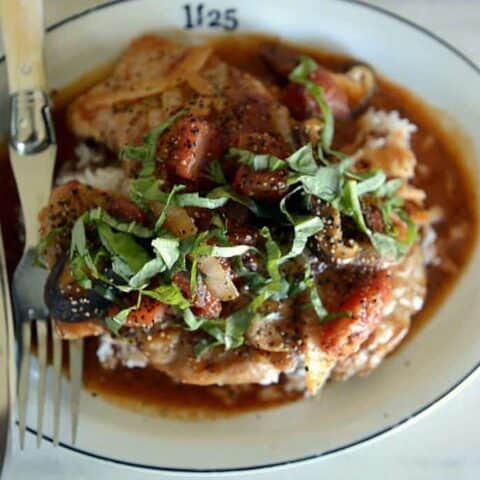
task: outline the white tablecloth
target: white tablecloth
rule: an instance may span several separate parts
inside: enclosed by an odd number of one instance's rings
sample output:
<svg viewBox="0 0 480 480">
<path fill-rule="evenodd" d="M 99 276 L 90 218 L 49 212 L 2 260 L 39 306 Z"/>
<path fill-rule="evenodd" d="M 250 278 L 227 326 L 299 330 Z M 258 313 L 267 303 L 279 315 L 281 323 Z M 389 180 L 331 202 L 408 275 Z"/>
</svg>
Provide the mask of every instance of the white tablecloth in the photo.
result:
<svg viewBox="0 0 480 480">
<path fill-rule="evenodd" d="M 480 478 L 480 379 L 477 375 L 454 399 L 439 406 L 425 418 L 403 430 L 352 451 L 308 464 L 275 471 L 246 475 L 242 478 L 286 480 L 295 477 L 304 480 L 326 478 L 336 480 L 349 479 L 383 479 L 387 477 L 391 480 L 439 480 L 443 479 L 472 480 Z M 480 0 L 375 0 L 370 2 L 398 13 L 430 29 L 465 52 L 471 59 L 480 65 Z M 137 480 L 155 478 L 170 479 L 174 476 L 135 470 L 99 462 L 61 449 L 54 449 L 46 445 L 37 451 L 31 438 L 25 453 L 14 452 L 11 476 L 13 480 L 85 480 L 96 479 Z M 49 24 L 78 11 L 102 2 L 97 0 L 47 0 L 47 20 Z M 189 476 L 193 480 L 198 476 Z"/>
</svg>

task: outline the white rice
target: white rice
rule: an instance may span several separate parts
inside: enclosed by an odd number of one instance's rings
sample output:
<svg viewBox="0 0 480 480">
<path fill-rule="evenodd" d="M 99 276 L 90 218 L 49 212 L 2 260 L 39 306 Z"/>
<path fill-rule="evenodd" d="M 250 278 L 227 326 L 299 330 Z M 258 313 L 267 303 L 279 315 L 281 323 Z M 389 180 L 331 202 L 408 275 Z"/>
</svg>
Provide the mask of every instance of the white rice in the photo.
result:
<svg viewBox="0 0 480 480">
<path fill-rule="evenodd" d="M 409 146 L 411 138 L 411 135 L 417 131 L 417 126 L 405 118 L 400 117 L 399 111 L 394 110 L 390 111 L 378 110 L 371 108 L 359 119 L 359 127 L 364 135 L 370 135 L 376 137 L 371 141 L 388 141 L 394 137 L 397 141 L 401 137 Z M 374 149 L 373 145 L 369 146 Z"/>
<path fill-rule="evenodd" d="M 125 340 L 117 339 L 113 339 L 109 334 L 105 334 L 100 337 L 100 342 L 96 353 L 98 359 L 104 368 L 113 369 L 119 364 L 120 364 L 128 368 L 143 368 L 147 366 L 148 362 L 148 358 L 138 349 L 136 345 Z"/>
<path fill-rule="evenodd" d="M 77 180 L 82 183 L 109 192 L 122 193 L 126 194 L 128 191 L 128 180 L 124 172 L 121 167 L 113 166 L 109 166 L 103 167 L 99 166 L 105 161 L 104 155 L 92 149 L 82 142 L 75 148 L 76 161 L 68 164 L 66 168 L 62 170 L 56 180 L 56 184 L 60 185 L 73 180 Z"/>
<path fill-rule="evenodd" d="M 124 193 L 126 186 L 126 178 L 122 168 L 109 166 L 94 169 L 87 167 L 83 170 L 75 172 L 69 172 L 63 173 L 57 177 L 56 183 L 60 185 L 68 182 L 72 180 L 77 180 L 82 183 L 108 192 Z"/>
<path fill-rule="evenodd" d="M 102 164 L 105 160 L 104 154 L 98 151 L 91 148 L 85 143 L 81 143 L 76 146 L 74 151 L 76 156 L 78 160 L 76 166 L 79 170 L 89 166 Z"/>
<path fill-rule="evenodd" d="M 300 392 L 305 391 L 306 387 L 305 374 L 305 369 L 302 361 L 300 366 L 293 372 L 286 375 L 286 381 L 284 385 L 284 390 L 287 392 L 295 392 L 299 391 Z"/>
<path fill-rule="evenodd" d="M 395 177 L 409 179 L 413 177 L 416 164 L 416 158 L 410 143 L 412 134 L 417 130 L 416 126 L 407 119 L 401 118 L 398 111 L 384 111 L 371 108 L 358 120 L 359 131 L 355 142 L 357 150 L 351 157 L 355 162 L 361 161 L 374 168 L 382 168 L 389 177 Z"/>
</svg>

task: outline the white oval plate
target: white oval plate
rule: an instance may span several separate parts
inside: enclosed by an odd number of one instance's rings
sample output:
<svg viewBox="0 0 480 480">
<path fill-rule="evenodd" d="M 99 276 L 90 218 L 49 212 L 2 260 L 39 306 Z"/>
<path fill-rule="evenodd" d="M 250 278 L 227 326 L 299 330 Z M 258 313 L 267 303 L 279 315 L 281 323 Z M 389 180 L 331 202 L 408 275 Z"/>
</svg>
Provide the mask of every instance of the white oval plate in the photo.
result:
<svg viewBox="0 0 480 480">
<path fill-rule="evenodd" d="M 187 422 L 145 416 L 120 409 L 87 394 L 82 395 L 79 437 L 75 446 L 69 444 L 68 397 L 65 401 L 61 435 L 62 446 L 93 457 L 118 463 L 150 469 L 187 472 L 236 471 L 269 467 L 325 456 L 352 447 L 390 431 L 417 417 L 450 393 L 478 367 L 480 353 L 480 298 L 479 292 L 480 252 L 478 248 L 468 268 L 450 296 L 427 326 L 396 355 L 389 359 L 370 377 L 327 387 L 321 397 L 296 403 L 269 411 L 220 420 Z M 331 48 L 366 61 L 397 83 L 407 86 L 431 104 L 448 112 L 474 141 L 477 153 L 480 149 L 478 130 L 480 123 L 480 70 L 449 45 L 417 26 L 384 11 L 358 2 L 327 0 L 296 0 L 294 9 L 290 0 L 207 0 L 204 4 L 204 16 L 212 9 L 218 9 L 226 27 L 238 22 L 237 32 L 261 32 L 275 34 L 290 40 Z M 143 33 L 182 30 L 186 24 L 185 0 L 160 1 L 156 0 L 118 0 L 75 16 L 50 28 L 47 38 L 47 54 L 51 86 L 55 88 L 67 85 L 81 74 L 116 57 L 133 37 Z M 0 115 L 5 127 L 6 85 L 4 64 L 0 72 L 1 101 Z M 208 35 L 223 33 L 222 27 L 212 28 L 204 26 L 194 30 Z M 35 398 L 30 399 L 28 425 L 35 425 Z M 477 155 L 475 174 L 480 183 L 480 165 Z M 46 431 L 51 432 L 51 418 L 46 417 Z M 200 2 L 189 4 L 194 11 Z"/>
</svg>

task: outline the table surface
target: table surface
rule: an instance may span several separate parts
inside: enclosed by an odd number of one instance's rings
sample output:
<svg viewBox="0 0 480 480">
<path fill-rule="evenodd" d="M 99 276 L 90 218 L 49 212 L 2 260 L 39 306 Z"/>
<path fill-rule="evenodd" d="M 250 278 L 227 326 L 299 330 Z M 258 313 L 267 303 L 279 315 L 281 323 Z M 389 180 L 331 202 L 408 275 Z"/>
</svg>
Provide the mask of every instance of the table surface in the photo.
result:
<svg viewBox="0 0 480 480">
<path fill-rule="evenodd" d="M 480 379 L 476 377 L 453 399 L 437 408 L 425 418 L 403 430 L 349 452 L 308 464 L 275 471 L 244 475 L 243 478 L 284 480 L 296 476 L 302 480 L 315 479 L 327 476 L 336 480 L 349 479 L 383 479 L 388 474 L 391 479 L 426 480 L 438 480 L 442 479 L 469 480 L 480 478 L 480 417 L 478 410 L 480 395 Z M 476 63 L 480 65 L 480 0 L 369 0 L 370 3 L 389 9 L 426 27 L 454 45 L 465 53 Z M 104 463 L 80 456 L 69 451 L 51 448 L 47 445 L 37 451 L 30 436 L 27 449 L 23 454 L 15 450 L 10 477 L 15 480 L 65 480 L 84 480 L 96 478 L 123 480 L 138 480 L 156 478 L 168 479 L 178 477 L 151 472 L 145 472 Z M 103 2 L 98 0 L 47 0 L 47 22 L 51 24 L 73 13 Z M 199 476 L 189 476 L 194 480 Z M 228 478 L 238 478 L 234 475 Z"/>
</svg>

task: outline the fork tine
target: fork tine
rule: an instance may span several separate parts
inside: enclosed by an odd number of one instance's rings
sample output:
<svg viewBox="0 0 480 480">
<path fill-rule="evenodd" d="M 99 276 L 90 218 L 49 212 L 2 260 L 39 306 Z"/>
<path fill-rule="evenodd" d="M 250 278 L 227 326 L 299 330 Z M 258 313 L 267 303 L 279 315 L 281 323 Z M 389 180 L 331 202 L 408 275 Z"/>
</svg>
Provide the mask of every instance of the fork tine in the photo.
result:
<svg viewBox="0 0 480 480">
<path fill-rule="evenodd" d="M 45 320 L 37 319 L 36 324 L 38 351 L 39 378 L 38 383 L 37 412 L 37 448 L 39 448 L 41 444 L 43 431 L 43 424 L 45 400 L 46 371 L 47 367 L 47 323 Z"/>
<path fill-rule="evenodd" d="M 57 447 L 59 440 L 59 429 L 61 409 L 60 407 L 61 395 L 61 386 L 62 364 L 62 341 L 55 328 L 54 321 L 51 320 L 53 354 L 53 368 L 54 372 L 53 383 L 53 445 Z"/>
<path fill-rule="evenodd" d="M 73 340 L 70 340 L 69 345 L 70 378 L 71 384 L 70 409 L 71 407 L 71 424 L 72 444 L 75 444 L 77 433 L 79 409 L 80 395 L 82 383 L 83 363 L 83 339 L 77 339 Z"/>
<path fill-rule="evenodd" d="M 31 335 L 30 322 L 22 323 L 21 330 L 22 344 L 18 391 L 18 398 L 19 408 L 18 412 L 19 420 L 19 427 L 20 449 L 24 449 L 26 426 L 26 416 L 29 384 L 28 380 L 30 367 L 30 357 Z"/>
</svg>

